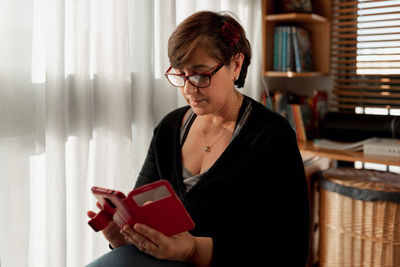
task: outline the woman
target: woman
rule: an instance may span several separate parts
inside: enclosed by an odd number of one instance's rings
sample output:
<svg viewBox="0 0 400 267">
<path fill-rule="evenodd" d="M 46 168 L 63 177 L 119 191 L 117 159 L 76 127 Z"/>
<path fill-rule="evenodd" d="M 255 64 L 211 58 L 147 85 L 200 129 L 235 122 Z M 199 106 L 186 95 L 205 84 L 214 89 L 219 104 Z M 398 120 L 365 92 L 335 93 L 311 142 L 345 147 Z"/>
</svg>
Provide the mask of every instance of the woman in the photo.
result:
<svg viewBox="0 0 400 267">
<path fill-rule="evenodd" d="M 166 115 L 156 128 L 146 159 L 137 181 L 135 188 L 160 179 L 166 179 L 171 183 L 196 225 L 192 231 L 168 237 L 144 225 L 125 226 L 120 230 L 111 222 L 103 233 L 114 250 L 94 262 L 89 266 L 117 266 L 116 260 L 121 261 L 121 266 L 238 266 L 266 266 L 280 262 L 285 266 L 304 266 L 308 252 L 309 224 L 308 197 L 304 171 L 294 132 L 285 119 L 252 99 L 239 93 L 234 86 L 243 87 L 251 55 L 250 45 L 240 24 L 232 16 L 211 12 L 199 12 L 190 16 L 177 27 L 169 39 L 168 54 L 171 65 L 165 75 L 172 85 L 179 88 L 188 105 Z M 90 218 L 96 213 L 88 212 Z"/>
</svg>

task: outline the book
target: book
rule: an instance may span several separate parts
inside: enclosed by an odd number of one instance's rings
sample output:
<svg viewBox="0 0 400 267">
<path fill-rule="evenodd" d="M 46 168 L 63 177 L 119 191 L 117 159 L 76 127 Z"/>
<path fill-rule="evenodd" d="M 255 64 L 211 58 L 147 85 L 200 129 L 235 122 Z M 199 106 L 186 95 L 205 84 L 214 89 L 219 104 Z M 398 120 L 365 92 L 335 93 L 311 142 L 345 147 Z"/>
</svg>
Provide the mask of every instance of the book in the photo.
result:
<svg viewBox="0 0 400 267">
<path fill-rule="evenodd" d="M 363 150 L 365 144 L 366 144 L 370 142 L 375 138 L 370 138 L 366 139 L 356 142 L 339 142 L 326 139 L 322 138 L 324 139 L 315 139 L 313 143 L 315 147 L 327 149 L 337 150 L 341 150 L 358 151 Z"/>
<path fill-rule="evenodd" d="M 314 95 L 312 101 L 312 106 L 313 120 L 313 124 L 315 128 L 315 136 L 319 136 L 318 127 L 319 123 L 327 112 L 328 110 L 328 104 L 327 91 L 318 90 L 314 92 Z"/>
<path fill-rule="evenodd" d="M 303 72 L 312 71 L 313 69 L 313 63 L 311 45 L 310 34 L 308 30 L 298 27 L 296 27 L 295 32 L 293 35 L 294 56 L 295 58 L 296 72 Z"/>
<path fill-rule="evenodd" d="M 280 4 L 280 12 L 286 13 L 289 12 L 312 12 L 312 7 L 311 0 L 277 0 L 277 3 Z"/>
<path fill-rule="evenodd" d="M 296 126 L 294 119 L 292 108 L 294 106 L 290 105 L 287 105 L 286 110 L 286 116 L 285 116 L 287 120 L 292 127 L 296 132 L 296 136 L 297 135 Z"/>
<path fill-rule="evenodd" d="M 282 59 L 282 26 L 277 26 L 275 27 L 274 28 L 274 39 L 273 58 L 273 67 L 274 71 L 281 71 Z"/>
<path fill-rule="evenodd" d="M 286 71 L 294 71 L 292 59 L 293 57 L 293 47 L 292 36 L 293 36 L 292 32 L 292 28 L 291 26 L 287 26 L 286 28 L 287 32 L 287 47 L 286 51 L 287 55 L 286 60 Z"/>
<path fill-rule="evenodd" d="M 288 43 L 287 42 L 287 27 L 285 26 L 283 27 L 282 28 L 282 40 L 283 40 L 281 49 L 282 57 L 281 71 L 285 72 L 287 69 L 286 70 L 287 65 L 286 65 L 287 47 Z"/>
<path fill-rule="evenodd" d="M 289 111 L 292 113 L 290 117 L 291 122 L 293 125 L 296 132 L 298 142 L 299 141 L 305 141 L 309 140 L 315 136 L 313 136 L 314 128 L 312 124 L 313 119 L 311 109 L 309 105 L 310 104 L 291 104 L 288 113 Z"/>
<path fill-rule="evenodd" d="M 299 141 L 305 141 L 310 140 L 316 137 L 317 131 L 317 125 L 316 125 L 314 115 L 316 111 L 314 105 L 314 100 L 315 96 L 298 95 L 294 93 L 288 92 L 283 92 L 278 90 L 276 91 L 272 91 L 271 95 L 273 110 L 278 113 L 285 117 L 292 127 L 296 132 L 297 137 Z"/>
<path fill-rule="evenodd" d="M 363 151 L 365 154 L 378 155 L 387 156 L 400 157 L 400 139 L 384 138 L 373 138 L 368 142 L 363 144 Z"/>
<path fill-rule="evenodd" d="M 103 208 L 96 216 L 91 219 L 88 223 L 95 231 L 99 231 L 105 228 L 109 222 L 114 221 L 117 226 L 121 228 L 127 224 L 134 226 L 137 223 L 142 223 L 166 235 L 171 236 L 194 228 L 194 223 L 168 181 L 164 180 L 160 180 L 155 182 L 142 186 L 131 191 L 127 197 L 121 192 L 115 190 L 97 187 L 92 187 L 92 192 L 101 204 Z"/>
<path fill-rule="evenodd" d="M 286 118 L 287 118 L 287 114 L 288 98 L 287 94 L 282 93 L 278 91 L 275 91 L 273 95 L 273 104 L 274 110 Z"/>
<path fill-rule="evenodd" d="M 292 25 L 281 25 L 274 28 L 273 66 L 273 70 L 282 72 L 293 71 L 299 72 L 310 71 L 312 70 L 312 56 L 310 44 L 310 37 L 308 31 L 297 27 Z"/>
<path fill-rule="evenodd" d="M 281 0 L 276 2 L 280 3 L 280 12 L 292 12 L 294 11 L 294 7 L 292 3 L 292 0 Z"/>
<path fill-rule="evenodd" d="M 300 106 L 300 112 L 302 123 L 302 127 L 304 127 L 305 136 L 303 141 L 307 141 L 314 138 L 315 136 L 315 131 L 316 127 L 314 125 L 314 117 L 312 111 L 312 105 L 311 98 L 307 98 L 308 102 L 301 105 Z"/>
<path fill-rule="evenodd" d="M 279 27 L 275 27 L 274 30 L 274 40 L 273 57 L 273 69 L 276 71 L 278 71 L 279 67 L 279 61 L 278 63 L 279 57 L 278 59 L 279 53 L 279 41 L 280 35 L 279 37 L 280 32 L 279 31 Z"/>
<path fill-rule="evenodd" d="M 298 142 L 299 141 L 307 141 L 307 137 L 306 135 L 305 128 L 301 113 L 301 109 L 299 104 L 292 104 L 291 107 L 292 116 L 295 130 L 296 132 Z"/>
<path fill-rule="evenodd" d="M 292 40 L 294 52 L 295 71 L 298 72 L 302 72 L 302 70 L 300 60 L 299 48 L 299 44 L 297 34 L 298 28 L 294 26 L 292 28 L 292 33 L 293 37 Z"/>
<path fill-rule="evenodd" d="M 267 106 L 267 96 L 266 92 L 262 92 L 261 95 L 261 103 L 265 106 Z"/>
</svg>

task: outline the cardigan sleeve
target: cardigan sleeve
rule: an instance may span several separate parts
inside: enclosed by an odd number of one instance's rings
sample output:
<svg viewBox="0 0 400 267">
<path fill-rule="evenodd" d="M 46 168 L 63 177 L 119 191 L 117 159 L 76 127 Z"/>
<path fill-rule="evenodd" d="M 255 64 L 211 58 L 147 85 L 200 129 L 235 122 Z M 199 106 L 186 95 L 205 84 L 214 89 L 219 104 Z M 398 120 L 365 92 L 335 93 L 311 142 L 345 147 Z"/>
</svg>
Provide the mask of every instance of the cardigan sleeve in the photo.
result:
<svg viewBox="0 0 400 267">
<path fill-rule="evenodd" d="M 156 157 L 156 135 L 158 127 L 156 127 L 154 131 L 153 135 L 148 151 L 146 158 L 139 174 L 139 175 L 135 184 L 135 188 L 137 188 L 141 186 L 155 181 L 160 179 L 160 178 L 157 166 Z"/>
<path fill-rule="evenodd" d="M 283 266 L 305 266 L 308 254 L 309 238 L 309 209 L 308 194 L 303 164 L 294 133 L 291 129 L 285 128 L 271 136 L 266 135 L 264 145 L 252 157 L 253 164 L 249 167 L 249 177 L 243 177 L 242 189 L 238 195 L 239 201 L 234 202 L 235 207 L 231 207 L 230 213 L 234 213 L 230 222 L 221 223 L 213 237 L 213 251 L 212 266 L 233 266 L 237 264 L 245 266 L 267 266 L 276 262 Z"/>
</svg>

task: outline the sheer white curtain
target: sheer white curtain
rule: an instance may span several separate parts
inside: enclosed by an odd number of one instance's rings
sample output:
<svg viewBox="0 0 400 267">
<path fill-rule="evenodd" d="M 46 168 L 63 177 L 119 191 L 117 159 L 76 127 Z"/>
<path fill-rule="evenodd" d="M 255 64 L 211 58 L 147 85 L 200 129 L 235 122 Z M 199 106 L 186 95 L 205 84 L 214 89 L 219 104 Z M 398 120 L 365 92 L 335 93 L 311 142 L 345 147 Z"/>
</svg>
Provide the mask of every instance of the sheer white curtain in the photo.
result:
<svg viewBox="0 0 400 267">
<path fill-rule="evenodd" d="M 154 126 L 166 112 L 184 104 L 176 89 L 170 87 L 163 77 L 163 73 L 169 66 L 166 49 L 168 37 L 178 23 L 195 11 L 207 9 L 231 11 L 235 13 L 246 29 L 253 48 L 253 58 L 245 88 L 243 92 L 258 99 L 261 87 L 261 1 L 243 0 L 208 1 L 198 0 L 20 0 L 12 1 L 0 0 L 0 208 L 2 212 L 0 223 L 0 254 L 1 266 L 81 266 L 108 250 L 106 241 L 87 226 L 86 210 L 94 209 L 95 201 L 89 192 L 92 185 L 112 187 L 126 192 L 132 187 L 145 157 Z"/>
</svg>

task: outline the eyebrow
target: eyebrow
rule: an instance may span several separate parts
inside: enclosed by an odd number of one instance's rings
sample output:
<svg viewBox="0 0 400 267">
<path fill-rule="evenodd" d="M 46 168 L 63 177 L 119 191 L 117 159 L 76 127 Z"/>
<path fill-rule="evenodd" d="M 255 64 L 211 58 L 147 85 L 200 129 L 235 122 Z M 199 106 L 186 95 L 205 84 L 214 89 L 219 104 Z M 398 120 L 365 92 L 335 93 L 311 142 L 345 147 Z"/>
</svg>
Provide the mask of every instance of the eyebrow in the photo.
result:
<svg viewBox="0 0 400 267">
<path fill-rule="evenodd" d="M 210 68 L 212 67 L 204 64 L 200 64 L 191 66 L 190 67 L 189 69 L 195 70 L 196 69 L 206 68 Z"/>
<path fill-rule="evenodd" d="M 211 66 L 204 64 L 199 64 L 191 66 L 189 68 L 190 71 L 195 71 L 199 69 L 210 69 L 211 67 Z M 179 72 L 183 71 L 180 69 L 175 69 L 175 71 Z"/>
</svg>

